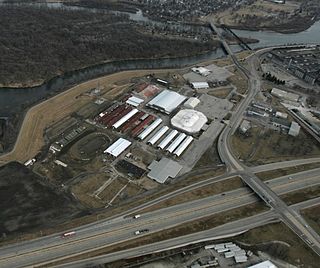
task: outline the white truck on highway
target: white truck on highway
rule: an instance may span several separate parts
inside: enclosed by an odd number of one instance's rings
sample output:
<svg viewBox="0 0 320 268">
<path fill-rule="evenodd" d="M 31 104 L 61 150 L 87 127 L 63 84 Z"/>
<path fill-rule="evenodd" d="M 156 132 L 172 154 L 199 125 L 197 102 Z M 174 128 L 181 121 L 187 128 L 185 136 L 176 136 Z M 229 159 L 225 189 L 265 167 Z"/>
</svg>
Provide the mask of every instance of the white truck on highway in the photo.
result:
<svg viewBox="0 0 320 268">
<path fill-rule="evenodd" d="M 140 229 L 142 230 L 138 230 L 133 233 L 136 235 L 138 235 L 143 234 L 149 232 L 149 229 Z"/>
</svg>

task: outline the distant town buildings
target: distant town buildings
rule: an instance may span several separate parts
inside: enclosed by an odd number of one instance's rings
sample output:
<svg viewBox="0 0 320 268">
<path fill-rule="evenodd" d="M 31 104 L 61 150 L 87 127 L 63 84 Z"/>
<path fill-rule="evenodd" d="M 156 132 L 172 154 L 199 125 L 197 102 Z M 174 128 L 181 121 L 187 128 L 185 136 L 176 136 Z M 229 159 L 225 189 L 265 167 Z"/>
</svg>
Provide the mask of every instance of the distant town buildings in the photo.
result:
<svg viewBox="0 0 320 268">
<path fill-rule="evenodd" d="M 307 83 L 311 84 L 320 83 L 320 52 L 319 47 L 315 46 L 299 50 L 288 50 L 280 49 L 272 51 L 268 55 L 271 60 L 275 63 L 287 69 L 291 73 L 295 76 L 303 80 Z"/>
</svg>

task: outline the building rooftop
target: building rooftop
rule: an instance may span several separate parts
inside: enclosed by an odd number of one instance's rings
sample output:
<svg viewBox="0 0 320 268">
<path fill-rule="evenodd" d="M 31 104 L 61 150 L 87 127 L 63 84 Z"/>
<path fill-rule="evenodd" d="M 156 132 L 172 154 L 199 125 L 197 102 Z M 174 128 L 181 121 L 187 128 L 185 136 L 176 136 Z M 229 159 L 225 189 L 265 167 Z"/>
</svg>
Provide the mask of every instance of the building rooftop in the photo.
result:
<svg viewBox="0 0 320 268">
<path fill-rule="evenodd" d="M 292 136 L 297 136 L 299 134 L 300 130 L 300 125 L 298 123 L 294 122 L 292 122 L 290 127 L 289 132 L 288 134 Z"/>
<path fill-rule="evenodd" d="M 268 260 L 248 267 L 249 268 L 277 268 L 277 266 L 272 263 L 272 262 Z"/>
<path fill-rule="evenodd" d="M 183 109 L 185 110 L 180 110 L 171 120 L 171 124 L 176 128 L 185 132 L 190 133 L 196 133 L 200 131 L 207 121 L 207 117 L 201 112 L 195 110 L 189 109 Z"/>
<path fill-rule="evenodd" d="M 165 89 L 150 101 L 147 105 L 162 112 L 169 114 L 179 106 L 186 98 L 187 97 L 183 96 L 176 92 Z"/>
<path fill-rule="evenodd" d="M 150 168 L 150 172 L 146 175 L 150 178 L 158 182 L 159 183 L 164 183 L 169 177 L 174 178 L 175 178 L 182 168 L 182 166 L 175 161 L 172 160 L 164 157 L 159 161 L 155 161 L 155 159 L 148 167 L 149 170 Z"/>
</svg>

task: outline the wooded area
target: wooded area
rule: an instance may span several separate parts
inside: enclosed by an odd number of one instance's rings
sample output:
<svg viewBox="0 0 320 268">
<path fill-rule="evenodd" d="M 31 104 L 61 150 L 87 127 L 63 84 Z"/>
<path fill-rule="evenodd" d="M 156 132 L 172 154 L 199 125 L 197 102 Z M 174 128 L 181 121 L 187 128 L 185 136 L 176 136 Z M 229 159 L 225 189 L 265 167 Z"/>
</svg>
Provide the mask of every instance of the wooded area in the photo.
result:
<svg viewBox="0 0 320 268">
<path fill-rule="evenodd" d="M 212 42 L 202 43 L 198 41 L 189 41 L 149 35 L 138 32 L 131 21 L 127 17 L 108 13 L 85 11 L 74 11 L 62 9 L 54 9 L 24 6 L 5 5 L 0 8 L 0 85 L 30 86 L 35 83 L 40 83 L 64 72 L 81 68 L 110 60 L 140 58 L 171 57 L 193 55 L 214 49 L 216 44 Z"/>
</svg>

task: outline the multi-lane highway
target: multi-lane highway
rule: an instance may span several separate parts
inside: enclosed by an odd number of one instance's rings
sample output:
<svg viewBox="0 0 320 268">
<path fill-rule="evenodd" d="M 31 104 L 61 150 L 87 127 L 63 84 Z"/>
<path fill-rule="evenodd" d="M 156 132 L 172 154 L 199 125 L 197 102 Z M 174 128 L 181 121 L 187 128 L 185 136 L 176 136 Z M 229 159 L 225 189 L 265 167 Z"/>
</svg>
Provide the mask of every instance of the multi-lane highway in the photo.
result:
<svg viewBox="0 0 320 268">
<path fill-rule="evenodd" d="M 242 163 L 234 155 L 230 143 L 230 137 L 238 127 L 242 119 L 245 110 L 258 92 L 260 91 L 260 78 L 256 70 L 259 68 L 259 61 L 256 55 L 250 57 L 247 61 L 249 68 L 249 70 L 242 66 L 234 55 L 232 51 L 212 22 L 211 27 L 216 31 L 223 45 L 237 67 L 248 79 L 248 91 L 246 97 L 239 105 L 236 111 L 232 116 L 230 120 L 229 127 L 226 127 L 219 137 L 218 144 L 218 151 L 222 160 L 226 165 L 228 171 L 240 171 L 243 180 L 263 201 L 277 212 L 281 220 L 289 227 L 311 248 L 320 256 L 320 239 L 305 221 L 302 217 L 298 217 L 294 210 L 288 207 L 275 192 L 270 189 L 267 184 L 262 181 Z"/>
<path fill-rule="evenodd" d="M 289 161 L 270 165 L 270 164 L 257 167 L 247 167 L 235 157 L 230 144 L 230 137 L 235 131 L 242 120 L 244 111 L 260 89 L 260 80 L 256 70 L 259 65 L 258 57 L 254 56 L 247 59 L 250 71 L 246 69 L 239 63 L 231 50 L 212 23 L 212 28 L 216 30 L 222 42 L 235 64 L 248 80 L 248 91 L 243 101 L 239 104 L 230 121 L 221 134 L 218 141 L 218 151 L 222 160 L 225 164 L 228 172 L 223 175 L 207 179 L 182 188 L 127 211 L 123 214 L 107 220 L 101 220 L 91 224 L 85 225 L 76 229 L 76 235 L 69 238 L 62 238 L 60 234 L 56 234 L 37 239 L 16 244 L 1 248 L 0 255 L 0 267 L 22 267 L 48 263 L 64 258 L 92 251 L 111 245 L 127 241 L 136 238 L 135 231 L 141 229 L 148 229 L 149 233 L 161 231 L 191 221 L 252 203 L 262 199 L 271 207 L 270 211 L 245 219 L 230 223 L 214 228 L 215 237 L 231 235 L 277 220 L 281 220 L 289 226 L 305 242 L 319 254 L 319 237 L 305 222 L 297 210 L 313 204 L 315 201 L 305 202 L 296 206 L 288 207 L 278 196 L 282 194 L 319 184 L 320 168 L 295 174 L 264 182 L 257 178 L 253 173 L 309 163 L 318 162 L 320 158 Z M 146 213 L 138 219 L 134 219 L 128 215 L 173 197 L 210 184 L 227 179 L 239 175 L 250 188 L 243 188 L 217 195 Z M 212 230 L 162 242 L 112 254 L 105 258 L 98 259 L 100 261 L 107 262 L 121 258 L 139 255 L 197 240 L 207 238 L 212 238 Z M 81 265 L 88 263 L 84 261 Z"/>
<path fill-rule="evenodd" d="M 225 238 L 237 235 L 254 228 L 270 223 L 279 221 L 276 213 L 272 209 L 270 211 L 258 214 L 254 216 L 228 223 L 208 230 L 174 238 L 138 247 L 112 253 L 79 261 L 72 262 L 58 267 L 62 267 L 75 268 L 92 266 L 130 258 L 149 254 L 166 250 L 173 248 L 178 248 L 189 244 L 194 243 Z M 320 197 L 290 206 L 295 210 L 298 209 L 302 209 L 319 204 Z"/>
<path fill-rule="evenodd" d="M 134 231 L 141 229 L 149 229 L 150 233 L 164 230 L 191 221 L 228 210 L 250 204 L 258 201 L 256 195 L 247 188 L 243 187 L 232 191 L 185 203 L 158 210 L 143 214 L 138 220 L 131 217 L 119 217 L 112 220 L 107 220 L 94 225 L 88 225 L 77 229 L 75 237 L 63 238 L 58 234 L 2 248 L 0 254 L 0 267 L 22 267 L 39 263 L 44 263 L 61 258 L 68 257 L 94 250 L 110 245 L 130 240 L 135 238 Z M 301 172 L 295 175 L 287 176 L 268 181 L 269 186 L 278 194 L 282 194 L 313 185 L 320 184 L 319 175 L 320 168 L 309 171 Z"/>
</svg>

